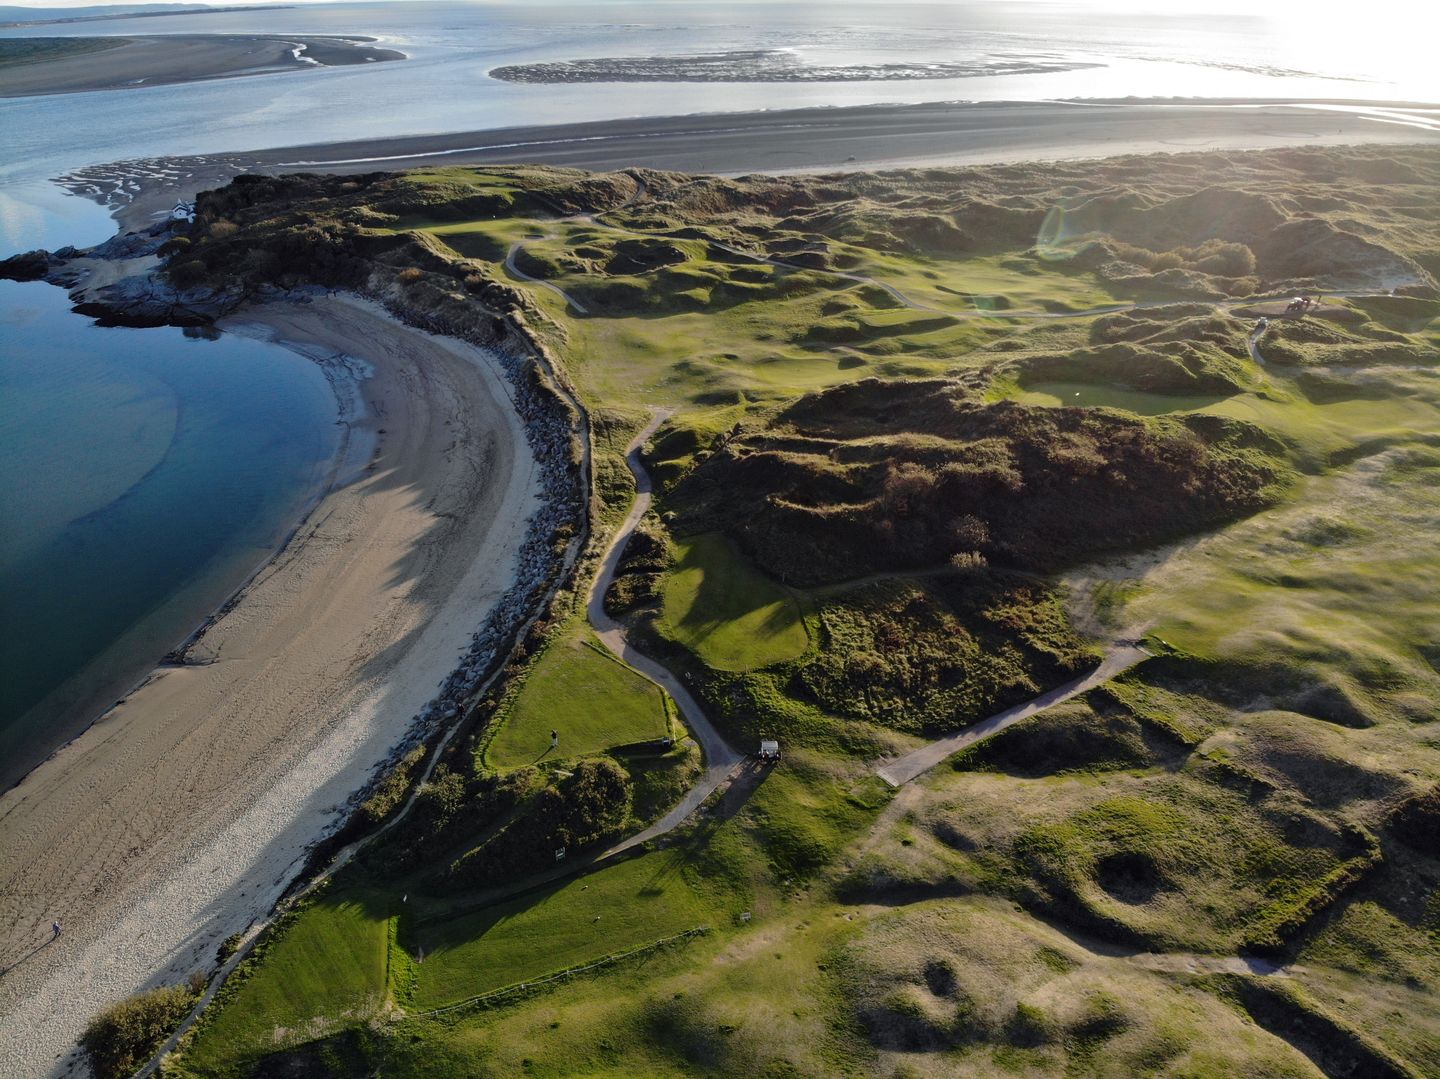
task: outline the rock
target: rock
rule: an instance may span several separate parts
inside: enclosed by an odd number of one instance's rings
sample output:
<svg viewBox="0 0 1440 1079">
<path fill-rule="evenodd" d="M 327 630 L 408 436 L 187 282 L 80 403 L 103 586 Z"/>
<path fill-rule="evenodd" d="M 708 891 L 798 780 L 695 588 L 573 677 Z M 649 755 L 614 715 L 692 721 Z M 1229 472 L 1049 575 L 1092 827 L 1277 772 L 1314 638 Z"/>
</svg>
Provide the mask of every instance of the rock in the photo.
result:
<svg viewBox="0 0 1440 1079">
<path fill-rule="evenodd" d="M 50 271 L 52 260 L 50 254 L 43 250 L 34 250 L 13 256 L 0 262 L 0 279 L 19 281 L 43 280 Z"/>
</svg>

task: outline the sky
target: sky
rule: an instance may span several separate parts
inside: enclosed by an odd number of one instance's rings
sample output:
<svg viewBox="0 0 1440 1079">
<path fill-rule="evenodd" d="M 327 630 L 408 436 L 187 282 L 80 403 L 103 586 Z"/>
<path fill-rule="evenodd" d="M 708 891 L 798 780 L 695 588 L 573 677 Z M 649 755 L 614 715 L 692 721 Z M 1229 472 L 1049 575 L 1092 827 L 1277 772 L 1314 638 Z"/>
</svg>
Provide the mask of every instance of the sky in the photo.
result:
<svg viewBox="0 0 1440 1079">
<path fill-rule="evenodd" d="M 1340 35 L 1354 19 L 1357 8 L 1355 0 L 1283 0 L 1141 0 L 979 0 L 979 2 L 1003 2 L 1124 14 L 1145 14 L 1154 15 L 1204 13 L 1272 16 L 1278 20 L 1296 20 L 1313 26 L 1318 19 L 1330 22 L 1326 29 Z M 1391 20 L 1395 31 L 1409 36 L 1421 22 L 1434 29 L 1440 4 L 1429 0 L 1368 0 L 1362 5 L 1370 23 L 1378 19 Z M 207 6 L 192 0 L 0 0 L 0 6 L 52 9 L 110 6 L 136 6 L 148 2 L 183 3 L 187 6 Z M 208 6 L 285 5 L 336 2 L 342 0 L 211 0 Z M 503 3 L 572 2 L 576 0 L 498 0 Z M 791 3 L 828 3 L 832 0 L 785 0 Z M 458 3 L 496 3 L 496 0 L 452 0 Z M 742 3 L 774 3 L 778 0 L 730 0 Z M 625 0 L 579 0 L 597 5 Z M 664 3 L 682 3 L 686 0 L 658 0 L 657 7 Z M 957 3 L 973 3 L 977 0 L 952 0 Z M 930 0 L 943 4 L 948 0 Z M 873 0 L 882 5 L 886 0 Z"/>
</svg>

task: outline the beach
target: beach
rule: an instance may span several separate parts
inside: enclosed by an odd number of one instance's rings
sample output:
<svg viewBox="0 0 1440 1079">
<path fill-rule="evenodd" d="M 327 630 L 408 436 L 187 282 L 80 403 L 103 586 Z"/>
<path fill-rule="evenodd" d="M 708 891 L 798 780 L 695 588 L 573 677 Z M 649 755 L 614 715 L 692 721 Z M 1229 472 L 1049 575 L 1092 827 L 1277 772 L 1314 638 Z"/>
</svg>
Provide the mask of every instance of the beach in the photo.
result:
<svg viewBox="0 0 1440 1079">
<path fill-rule="evenodd" d="M 314 36 L 178 34 L 174 35 L 79 39 L 105 46 L 96 51 L 81 51 L 44 60 L 0 64 L 0 97 L 19 97 L 165 85 L 221 78 L 405 59 L 403 52 L 370 46 L 370 39 Z"/>
<path fill-rule="evenodd" d="M 338 820 L 337 811 L 392 751 L 464 653 L 478 624 L 512 584 L 528 518 L 539 504 L 537 467 L 498 362 L 480 349 L 403 326 L 363 300 L 318 297 L 308 304 L 287 303 L 248 308 L 226 330 L 267 336 L 331 364 L 342 400 L 351 395 L 348 450 L 337 463 L 336 484 L 287 543 L 190 648 L 185 665 L 158 668 L 142 686 L 0 798 L 0 1056 L 5 1074 L 42 1075 L 64 1056 L 98 1005 L 211 966 L 218 943 L 266 913 L 303 865 L 306 849 Z M 47 944 L 56 917 L 65 926 L 60 940 Z"/>
<path fill-rule="evenodd" d="M 77 170 L 59 179 L 69 190 L 111 204 L 126 227 L 141 228 L 169 210 L 177 198 L 222 185 L 238 174 L 310 171 L 352 173 L 450 165 L 534 163 L 602 170 L 640 167 L 721 174 L 811 172 L 889 167 L 948 166 L 1095 158 L 1125 154 L 1254 149 L 1302 145 L 1409 144 L 1440 138 L 1440 113 L 1432 106 L 1270 101 L 1192 102 L 1155 100 L 1115 102 L 969 102 L 806 109 L 630 119 L 359 140 L 232 153 L 132 160 Z"/>
</svg>

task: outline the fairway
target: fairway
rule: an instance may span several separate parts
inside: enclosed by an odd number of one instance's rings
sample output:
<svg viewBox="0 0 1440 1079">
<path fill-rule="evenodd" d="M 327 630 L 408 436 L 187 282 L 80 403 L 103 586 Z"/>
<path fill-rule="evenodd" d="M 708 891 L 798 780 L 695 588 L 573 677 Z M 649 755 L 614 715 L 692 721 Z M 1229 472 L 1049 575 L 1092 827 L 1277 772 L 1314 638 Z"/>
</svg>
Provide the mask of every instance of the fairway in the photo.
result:
<svg viewBox="0 0 1440 1079">
<path fill-rule="evenodd" d="M 404 931 L 404 945 L 419 961 L 412 1009 L 434 1008 L 626 950 L 699 926 L 714 924 L 715 912 L 689 885 L 682 874 L 683 852 L 655 852 L 572 880 L 547 890 L 443 923 Z"/>
<path fill-rule="evenodd" d="M 1069 382 L 1041 382 L 1022 388 L 1016 388 L 1006 396 L 1022 404 L 1049 407 L 1105 407 L 1122 409 L 1146 416 L 1161 415 L 1176 412 L 1199 410 L 1226 400 L 1220 395 L 1181 395 L 1161 394 L 1127 389 L 1105 384 Z"/>
<path fill-rule="evenodd" d="M 193 1047 L 187 1052 L 187 1065 L 204 1074 L 215 1064 L 267 1052 L 364 1021 L 378 1013 L 387 995 L 388 937 L 388 902 L 370 894 L 350 891 L 325 896 L 304 909 L 280 938 L 267 946 L 261 966 L 237 988 L 230 1006 L 212 1013 L 214 1020 L 201 1027 Z"/>
<path fill-rule="evenodd" d="M 665 580 L 663 624 L 667 632 L 698 654 L 709 665 L 719 670 L 746 671 L 794 659 L 805 653 L 810 641 L 797 603 L 783 588 L 749 564 L 721 534 L 711 533 L 676 542 L 677 564 Z"/>
<path fill-rule="evenodd" d="M 600 752 L 614 746 L 664 737 L 670 734 L 663 690 L 601 650 L 587 626 L 577 622 L 569 633 L 562 635 L 547 649 L 504 714 L 501 726 L 485 753 L 486 764 L 501 770 Z M 559 750 L 551 752 L 550 730 L 559 731 Z"/>
</svg>

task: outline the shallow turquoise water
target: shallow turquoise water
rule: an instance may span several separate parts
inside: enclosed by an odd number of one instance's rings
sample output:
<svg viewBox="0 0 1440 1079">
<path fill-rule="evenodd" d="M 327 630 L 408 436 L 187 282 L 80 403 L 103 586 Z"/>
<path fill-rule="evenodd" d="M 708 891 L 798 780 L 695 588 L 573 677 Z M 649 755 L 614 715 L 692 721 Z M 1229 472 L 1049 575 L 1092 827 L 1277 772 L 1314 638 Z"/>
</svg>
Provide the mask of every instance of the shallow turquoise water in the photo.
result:
<svg viewBox="0 0 1440 1079">
<path fill-rule="evenodd" d="M 105 329 L 71 313 L 65 292 L 49 285 L 0 282 L 0 788 L 9 785 L 128 688 L 248 577 L 289 530 L 324 484 L 339 438 L 334 395 L 319 367 L 281 347 L 227 335 L 211 341 L 173 329 Z"/>
</svg>

